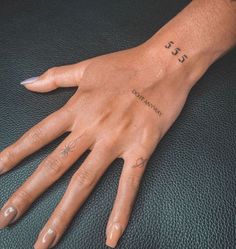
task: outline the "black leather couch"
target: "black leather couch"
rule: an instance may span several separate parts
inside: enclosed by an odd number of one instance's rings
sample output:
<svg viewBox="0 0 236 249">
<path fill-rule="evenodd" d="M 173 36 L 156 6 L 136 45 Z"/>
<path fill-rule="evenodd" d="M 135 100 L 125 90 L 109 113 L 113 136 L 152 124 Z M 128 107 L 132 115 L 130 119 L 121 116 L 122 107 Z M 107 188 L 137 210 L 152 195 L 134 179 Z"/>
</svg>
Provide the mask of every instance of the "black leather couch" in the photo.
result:
<svg viewBox="0 0 236 249">
<path fill-rule="evenodd" d="M 214 64 L 192 90 L 180 116 L 156 149 L 149 162 L 129 224 L 117 248 L 134 249 L 236 249 L 236 73 L 236 50 L 234 49 Z M 23 79 L 39 75 L 49 67 L 77 62 L 98 55 L 138 45 L 147 39 L 183 8 L 190 1 L 152 0 L 102 0 L 98 1 L 86 0 L 50 0 L 26 1 L 0 0 L 0 150 L 13 142 L 32 126 L 64 104 L 76 89 L 60 89 L 50 93 L 42 94 L 30 92 L 19 84 Z M 75 249 L 105 249 L 105 229 L 115 196 L 123 161 L 117 159 L 110 167 L 76 217 L 56 248 Z M 0 231 L 0 249 L 25 249 L 32 248 L 38 234 L 62 196 L 72 175 L 86 157 L 86 153 L 61 179 L 48 190 L 16 224 Z M 2 206 L 8 198 L 27 178 L 34 171 L 38 164 L 66 136 L 66 134 L 43 149 L 29 157 L 10 172 L 0 177 L 0 186 L 1 192 L 0 205 Z"/>
</svg>

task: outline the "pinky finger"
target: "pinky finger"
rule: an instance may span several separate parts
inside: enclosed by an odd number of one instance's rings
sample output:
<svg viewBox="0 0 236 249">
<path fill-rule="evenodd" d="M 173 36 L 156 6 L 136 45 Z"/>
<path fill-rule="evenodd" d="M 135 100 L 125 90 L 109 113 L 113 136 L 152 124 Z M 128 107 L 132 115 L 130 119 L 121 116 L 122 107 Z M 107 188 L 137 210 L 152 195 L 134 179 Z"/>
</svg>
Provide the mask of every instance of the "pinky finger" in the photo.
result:
<svg viewBox="0 0 236 249">
<path fill-rule="evenodd" d="M 127 156 L 130 158 L 125 159 L 124 167 L 123 167 L 119 183 L 117 194 L 115 201 L 114 206 L 110 215 L 106 230 L 106 245 L 114 248 L 119 240 L 128 224 L 128 223 L 132 210 L 139 188 L 141 181 L 143 175 L 146 167 L 147 161 L 149 156 L 142 152 L 137 153 L 137 149 L 136 152 Z"/>
</svg>

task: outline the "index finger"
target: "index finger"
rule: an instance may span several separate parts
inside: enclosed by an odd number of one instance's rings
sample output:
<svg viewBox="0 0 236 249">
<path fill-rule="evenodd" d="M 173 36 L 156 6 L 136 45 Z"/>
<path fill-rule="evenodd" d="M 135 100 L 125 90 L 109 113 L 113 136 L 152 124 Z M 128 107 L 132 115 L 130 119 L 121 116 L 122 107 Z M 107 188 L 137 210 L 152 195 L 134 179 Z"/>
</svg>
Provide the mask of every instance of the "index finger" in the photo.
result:
<svg viewBox="0 0 236 249">
<path fill-rule="evenodd" d="M 44 119 L 30 129 L 24 134 L 15 142 L 9 146 L 4 149 L 0 154 L 0 175 L 10 170 L 26 157 L 38 150 L 42 147 L 61 135 L 66 132 L 69 128 L 70 123 L 69 112 L 65 108 L 61 108 Z"/>
</svg>

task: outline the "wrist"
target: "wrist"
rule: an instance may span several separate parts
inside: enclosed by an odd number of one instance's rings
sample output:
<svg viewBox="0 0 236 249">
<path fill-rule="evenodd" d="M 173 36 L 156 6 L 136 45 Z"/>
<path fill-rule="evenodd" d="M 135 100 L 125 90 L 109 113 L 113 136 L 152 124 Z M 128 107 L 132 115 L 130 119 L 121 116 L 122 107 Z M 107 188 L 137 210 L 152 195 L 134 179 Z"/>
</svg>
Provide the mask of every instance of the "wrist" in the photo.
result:
<svg viewBox="0 0 236 249">
<path fill-rule="evenodd" d="M 206 71 L 212 63 L 213 57 L 210 53 L 207 54 L 202 51 L 195 50 L 194 53 L 189 51 L 183 46 L 177 45 L 182 43 L 172 35 L 172 40 L 169 35 L 162 34 L 157 33 L 154 38 L 149 39 L 147 42 L 143 43 L 140 47 L 141 47 L 145 63 L 146 66 L 150 67 L 150 70 L 154 71 L 156 75 L 160 78 L 165 78 L 167 82 L 169 78 L 175 77 L 177 80 L 171 80 L 167 83 L 168 85 L 170 81 L 175 87 L 190 91 L 195 84 L 202 76 Z"/>
<path fill-rule="evenodd" d="M 146 60 L 150 59 L 153 69 L 160 67 L 164 70 L 166 74 L 173 74 L 173 72 L 180 72 L 182 82 L 183 85 L 191 88 L 210 66 L 215 61 L 235 45 L 236 41 L 235 28 L 236 18 L 229 6 L 227 0 L 212 0 L 210 1 L 202 0 L 193 1 L 176 16 L 165 25 L 152 37 L 143 44 L 141 46 L 147 58 Z M 179 85 L 179 77 L 175 82 Z"/>
</svg>

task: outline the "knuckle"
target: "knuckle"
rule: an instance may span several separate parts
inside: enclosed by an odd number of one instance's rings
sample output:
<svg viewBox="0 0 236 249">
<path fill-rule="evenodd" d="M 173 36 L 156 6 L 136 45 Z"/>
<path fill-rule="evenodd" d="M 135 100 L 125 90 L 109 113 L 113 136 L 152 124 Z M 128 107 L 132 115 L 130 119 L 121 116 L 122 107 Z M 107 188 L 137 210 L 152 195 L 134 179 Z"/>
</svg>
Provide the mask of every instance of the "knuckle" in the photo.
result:
<svg viewBox="0 0 236 249">
<path fill-rule="evenodd" d="M 108 140 L 102 142 L 102 148 L 106 151 L 111 150 L 111 147 L 112 149 L 115 145 L 117 140 L 114 136 L 113 138 L 111 138 Z"/>
<path fill-rule="evenodd" d="M 61 114 L 65 119 L 70 118 L 73 114 L 74 116 L 74 111 L 72 107 L 67 104 L 65 105 L 58 110 L 59 112 L 60 110 Z"/>
<path fill-rule="evenodd" d="M 14 164 L 15 154 L 14 155 L 14 150 L 10 147 L 8 148 L 7 148 L 2 152 L 0 156 L 0 160 L 1 164 L 5 165 L 5 164 L 9 165 L 10 164 Z"/>
<path fill-rule="evenodd" d="M 46 170 L 47 174 L 51 175 L 55 175 L 56 173 L 56 175 L 61 173 L 63 167 L 63 163 L 61 159 L 60 159 L 55 156 L 51 156 L 53 155 L 49 156 L 43 161 L 42 165 L 45 170 Z"/>
<path fill-rule="evenodd" d="M 54 78 L 55 75 L 57 70 L 57 67 L 51 67 L 53 68 L 49 68 L 45 73 L 45 76 L 49 78 Z"/>
<path fill-rule="evenodd" d="M 54 226 L 58 226 L 60 227 L 62 223 L 62 221 L 65 221 L 65 217 L 67 216 L 67 211 L 61 208 L 58 208 L 55 213 L 55 216 L 54 214 L 52 221 L 51 219 L 51 224 Z"/>
<path fill-rule="evenodd" d="M 139 143 L 141 144 L 136 144 L 134 145 L 128 150 L 124 153 L 123 154 L 123 159 L 125 160 L 126 164 L 126 165 L 130 165 L 135 168 L 135 164 L 137 168 L 140 164 L 140 166 L 145 166 L 147 161 L 147 160 L 151 154 L 150 148 L 146 145 Z"/>
<path fill-rule="evenodd" d="M 67 219 L 68 215 L 68 210 L 61 208 L 57 208 L 55 213 L 50 220 L 50 224 L 51 222 L 52 227 L 56 227 L 58 232 L 62 232 L 66 230 L 68 228 L 69 224 L 68 217 Z"/>
<path fill-rule="evenodd" d="M 118 137 L 114 134 L 113 136 L 109 136 L 109 138 L 102 138 L 98 141 L 96 142 L 94 146 L 94 150 L 102 152 L 106 152 L 106 153 L 108 152 L 112 154 L 116 151 L 118 143 Z"/>
<path fill-rule="evenodd" d="M 26 206 L 30 205 L 33 201 L 34 200 L 32 196 L 31 196 L 29 192 L 23 189 L 19 189 L 19 190 L 15 192 L 12 196 L 12 198 L 14 201 L 15 202 L 24 204 Z"/>
<path fill-rule="evenodd" d="M 30 143 L 36 143 L 40 141 L 43 137 L 43 133 L 42 128 L 38 127 L 34 127 L 29 133 L 27 137 L 27 139 L 29 142 Z"/>
<path fill-rule="evenodd" d="M 78 172 L 73 177 L 73 181 L 75 181 L 75 183 L 80 185 L 81 186 L 86 188 L 88 187 L 92 187 L 96 181 L 96 179 L 95 175 L 92 170 L 85 167 L 81 167 Z"/>
<path fill-rule="evenodd" d="M 62 208 L 58 208 L 56 211 L 56 216 L 59 220 L 63 220 L 64 216 L 65 217 L 67 212 L 63 209 Z"/>
<path fill-rule="evenodd" d="M 104 141 L 100 147 L 101 152 L 104 153 L 108 154 L 112 156 L 112 155 L 116 155 L 117 151 L 118 149 L 119 151 L 119 139 L 118 137 L 114 135 L 114 137 L 110 138 L 109 141 Z"/>
</svg>

